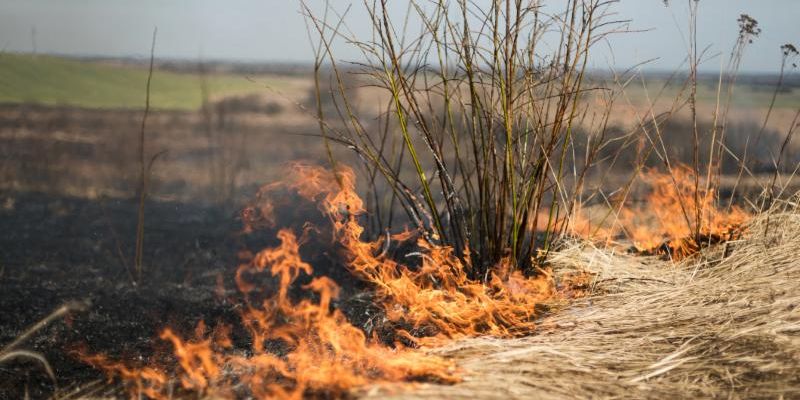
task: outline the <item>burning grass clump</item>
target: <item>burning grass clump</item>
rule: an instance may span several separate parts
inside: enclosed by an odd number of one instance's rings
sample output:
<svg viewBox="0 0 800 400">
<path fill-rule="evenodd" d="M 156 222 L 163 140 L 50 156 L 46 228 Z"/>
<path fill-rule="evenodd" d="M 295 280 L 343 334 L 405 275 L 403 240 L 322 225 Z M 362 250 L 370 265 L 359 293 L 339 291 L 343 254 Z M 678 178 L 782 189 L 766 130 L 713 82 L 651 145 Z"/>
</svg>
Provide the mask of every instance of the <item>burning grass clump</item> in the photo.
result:
<svg viewBox="0 0 800 400">
<path fill-rule="evenodd" d="M 736 205 L 726 209 L 718 207 L 717 190 L 708 186 L 699 188 L 694 183 L 698 179 L 694 170 L 687 166 L 677 166 L 667 174 L 651 171 L 645 174 L 644 180 L 650 184 L 652 190 L 643 207 L 625 210 L 624 223 L 628 224 L 626 231 L 630 232 L 636 249 L 644 253 L 657 254 L 674 259 L 682 259 L 698 252 L 701 247 L 736 239 L 740 236 L 743 225 L 751 216 Z M 640 215 L 645 213 L 645 207 L 655 215 L 655 227 L 643 225 L 633 226 L 636 214 Z"/>
<path fill-rule="evenodd" d="M 227 397 L 248 396 L 259 398 L 299 398 L 306 395 L 339 396 L 354 388 L 373 383 L 421 379 L 452 383 L 459 380 L 453 364 L 445 359 L 409 348 L 485 334 L 500 337 L 513 337 L 533 332 L 535 318 L 545 303 L 566 292 L 558 292 L 550 273 L 545 271 L 532 279 L 502 263 L 493 267 L 483 283 L 467 277 L 469 266 L 453 255 L 453 249 L 420 239 L 417 243 L 418 251 L 407 256 L 419 259 L 417 263 L 402 263 L 386 255 L 387 238 L 372 242 L 363 240 L 358 215 L 364 212 L 362 201 L 355 193 L 355 176 L 351 170 L 343 167 L 334 173 L 319 167 L 295 163 L 290 169 L 286 181 L 263 187 L 256 202 L 244 212 L 247 231 L 270 225 L 276 208 L 269 201 L 279 191 L 287 191 L 318 203 L 320 211 L 329 218 L 335 243 L 341 250 L 343 263 L 352 277 L 367 284 L 383 311 L 383 325 L 392 329 L 375 330 L 371 336 L 353 324 L 333 304 L 340 291 L 339 285 L 327 276 L 315 275 L 312 266 L 301 258 L 299 249 L 319 227 L 308 229 L 299 238 L 292 229 L 280 229 L 277 234 L 280 245 L 262 250 L 237 269 L 236 282 L 245 299 L 241 313 L 242 325 L 251 339 L 250 349 L 236 349 L 229 335 L 231 328 L 222 326 L 210 331 L 201 323 L 193 338 L 183 338 L 167 327 L 159 337 L 171 344 L 175 354 L 156 357 L 151 362 L 135 367 L 84 351 L 78 355 L 86 362 L 123 381 L 132 396 L 144 395 L 151 398 L 170 398 L 176 390 Z M 277 282 L 276 289 L 262 300 L 253 300 L 249 293 L 259 291 L 255 276 L 268 274 Z M 389 237 L 396 241 L 409 240 L 413 235 L 406 233 Z M 304 292 L 301 297 L 292 295 L 299 285 Z"/>
<path fill-rule="evenodd" d="M 648 187 L 649 192 L 640 203 L 630 204 L 623 199 L 619 206 L 610 208 L 595 224 L 586 214 L 586 210 L 579 210 L 570 221 L 569 231 L 575 235 L 605 244 L 618 243 L 622 240 L 632 244 L 630 248 L 634 253 L 657 256 L 678 261 L 696 254 L 705 247 L 739 239 L 751 215 L 739 207 L 732 205 L 726 208 L 718 206 L 717 189 L 699 180 L 693 169 L 680 164 L 667 173 L 652 170 L 641 173 L 642 180 Z"/>
<path fill-rule="evenodd" d="M 331 10 L 315 13 L 307 2 L 302 2 L 311 31 L 317 36 L 315 73 L 318 99 L 331 98 L 338 113 L 327 113 L 321 106 L 318 111 L 321 140 L 342 145 L 357 154 L 369 183 L 370 210 L 379 226 L 404 216 L 431 241 L 448 246 L 471 280 L 487 282 L 499 263 L 532 276 L 561 233 L 558 222 L 574 212 L 600 152 L 609 141 L 606 130 L 612 105 L 621 93 L 592 81 L 588 75 L 590 49 L 623 25 L 613 18 L 612 2 L 572 0 L 555 4 L 506 0 L 485 3 L 465 1 L 439 2 L 411 0 L 404 9 L 384 1 L 363 3 L 371 22 L 372 33 L 365 38 L 351 37 L 344 14 Z M 381 94 L 381 104 L 360 107 L 347 96 L 346 78 L 354 73 Z M 350 71 L 341 65 L 331 48 L 341 39 L 356 48 L 360 56 Z M 588 132 L 585 157 L 575 160 L 577 131 Z M 605 106 L 596 112 L 588 108 L 594 101 Z M 330 89 L 318 84 L 329 77 Z M 339 163 L 329 150 L 330 165 Z"/>
</svg>

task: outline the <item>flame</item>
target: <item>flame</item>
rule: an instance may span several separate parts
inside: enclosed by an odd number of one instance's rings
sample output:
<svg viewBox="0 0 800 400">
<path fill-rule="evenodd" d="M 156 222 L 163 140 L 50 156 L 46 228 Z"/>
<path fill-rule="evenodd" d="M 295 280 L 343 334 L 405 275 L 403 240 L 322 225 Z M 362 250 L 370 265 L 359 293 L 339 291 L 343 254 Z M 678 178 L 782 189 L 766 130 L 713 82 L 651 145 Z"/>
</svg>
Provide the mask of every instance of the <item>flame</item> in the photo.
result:
<svg viewBox="0 0 800 400">
<path fill-rule="evenodd" d="M 713 187 L 707 187 L 702 179 L 697 179 L 693 168 L 683 165 L 672 168 L 672 173 L 663 173 L 653 170 L 642 172 L 642 179 L 650 188 L 650 192 L 641 204 L 621 208 L 617 220 L 612 224 L 592 224 L 590 219 L 582 212 L 578 212 L 570 222 L 570 233 L 592 240 L 609 243 L 621 236 L 628 237 L 639 252 L 656 255 L 668 256 L 674 259 L 681 259 L 698 252 L 702 245 L 716 243 L 734 239 L 740 234 L 742 227 L 751 216 L 736 205 L 727 210 L 719 209 L 716 204 L 717 192 Z"/>
<path fill-rule="evenodd" d="M 169 379 L 166 373 L 162 370 L 152 367 L 129 367 L 126 363 L 110 360 L 107 356 L 100 354 L 89 354 L 85 349 L 79 349 L 74 351 L 80 359 L 85 363 L 95 368 L 103 370 L 111 378 L 117 376 L 124 382 L 131 396 L 140 395 L 155 399 L 160 399 L 164 398 L 163 393 L 168 392 L 169 384 Z"/>
<path fill-rule="evenodd" d="M 177 363 L 167 367 L 150 365 L 134 368 L 108 360 L 105 356 L 80 353 L 82 360 L 125 381 L 132 397 L 140 394 L 157 399 L 170 398 L 169 377 L 178 377 L 182 389 L 230 398 L 242 393 L 257 398 L 298 398 L 311 394 L 337 397 L 364 384 L 417 379 L 430 379 L 453 383 L 459 379 L 452 363 L 405 346 L 402 342 L 417 346 L 477 335 L 514 336 L 532 332 L 538 305 L 563 294 L 574 293 L 557 288 L 550 272 L 543 270 L 537 278 L 529 278 L 512 269 L 508 260 L 501 261 L 482 283 L 469 279 L 467 272 L 471 266 L 462 262 L 450 247 L 437 245 L 420 238 L 416 243 L 420 251 L 407 255 L 417 262 L 403 264 L 386 255 L 387 240 L 406 241 L 417 235 L 408 231 L 375 241 L 366 241 L 357 217 L 364 212 L 364 204 L 355 191 L 355 174 L 348 168 L 331 171 L 316 166 L 294 164 L 286 181 L 262 187 L 253 203 L 242 215 L 246 232 L 274 224 L 276 206 L 270 202 L 278 190 L 288 190 L 318 204 L 318 209 L 330 219 L 334 239 L 341 249 L 346 268 L 354 276 L 372 287 L 376 300 L 384 309 L 389 334 L 369 336 L 348 321 L 344 314 L 332 306 L 340 291 L 339 286 L 327 276 L 314 276 L 313 267 L 302 259 L 299 250 L 308 238 L 310 229 L 306 229 L 299 239 L 291 229 L 281 229 L 276 233 L 281 245 L 252 254 L 240 254 L 248 260 L 237 269 L 235 282 L 245 296 L 259 289 L 252 278 L 260 274 L 270 274 L 277 282 L 277 291 L 261 302 L 248 301 L 240 316 L 252 342 L 249 356 L 236 351 L 226 331 L 208 337 L 204 324 L 198 327 L 194 340 L 185 340 L 168 328 L 159 337 L 172 345 Z M 299 286 L 305 291 L 299 300 L 295 289 Z"/>
<path fill-rule="evenodd" d="M 355 216 L 364 212 L 363 203 L 355 192 L 355 176 L 351 169 L 342 169 L 335 174 L 318 167 L 298 164 L 292 168 L 296 177 L 292 182 L 302 182 L 302 186 L 293 186 L 299 195 L 315 200 L 321 199 L 320 208 L 333 222 L 334 236 L 345 249 L 346 262 L 351 274 L 373 285 L 390 321 L 402 327 L 397 333 L 416 344 L 431 344 L 441 341 L 483 334 L 498 336 L 511 336 L 532 330 L 536 306 L 554 297 L 553 281 L 547 272 L 536 278 L 525 278 L 519 271 L 509 272 L 510 264 L 506 261 L 501 262 L 484 282 L 471 281 L 466 274 L 471 265 L 465 265 L 455 254 L 452 247 L 434 245 L 421 238 L 417 244 L 421 251 L 408 255 L 419 257 L 421 265 L 415 268 L 400 264 L 378 250 L 385 244 L 379 241 L 370 242 L 360 239 L 364 230 Z M 409 236 L 401 235 L 397 239 Z"/>
<path fill-rule="evenodd" d="M 315 278 L 302 287 L 317 295 L 318 301 L 306 300 L 292 301 L 288 290 L 300 276 L 312 274 L 312 267 L 299 258 L 298 241 L 292 232 L 284 229 L 277 234 L 282 243 L 277 247 L 265 249 L 255 255 L 251 263 L 241 265 L 238 271 L 265 272 L 279 279 L 278 292 L 259 305 L 250 305 L 242 314 L 242 320 L 252 339 L 251 357 L 232 352 L 232 344 L 226 333 L 219 334 L 217 338 L 205 337 L 204 324 L 199 325 L 194 340 L 184 340 L 170 329 L 164 329 L 159 338 L 171 342 L 178 365 L 167 375 L 168 368 L 147 367 L 131 368 L 122 363 L 109 361 L 105 356 L 80 354 L 82 360 L 125 381 L 131 397 L 142 395 L 156 399 L 169 399 L 168 376 L 178 376 L 183 389 L 214 396 L 236 397 L 234 387 L 256 398 L 283 398 L 300 399 L 307 392 L 340 395 L 352 388 L 372 382 L 393 381 L 416 378 L 431 378 L 446 382 L 455 382 L 454 368 L 447 361 L 399 346 L 392 348 L 368 339 L 363 331 L 350 324 L 339 310 L 331 309 L 331 303 L 338 295 L 339 287 L 327 277 Z M 280 357 L 278 347 L 287 353 Z"/>
</svg>

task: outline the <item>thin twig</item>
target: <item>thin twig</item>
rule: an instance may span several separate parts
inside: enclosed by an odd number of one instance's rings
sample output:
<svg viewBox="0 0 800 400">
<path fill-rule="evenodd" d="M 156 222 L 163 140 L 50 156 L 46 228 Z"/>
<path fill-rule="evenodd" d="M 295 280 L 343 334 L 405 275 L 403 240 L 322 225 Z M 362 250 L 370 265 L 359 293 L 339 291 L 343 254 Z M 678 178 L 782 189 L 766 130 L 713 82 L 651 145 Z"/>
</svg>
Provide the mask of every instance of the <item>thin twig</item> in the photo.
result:
<svg viewBox="0 0 800 400">
<path fill-rule="evenodd" d="M 145 107 L 139 134 L 139 162 L 140 166 L 139 187 L 139 197 L 135 251 L 134 266 L 136 273 L 136 281 L 140 284 L 142 279 L 144 235 L 145 209 L 145 204 L 147 196 L 147 167 L 145 163 L 145 138 L 146 124 L 150 109 L 150 101 L 151 85 L 154 67 L 154 58 L 157 33 L 157 26 L 153 31 L 150 55 L 150 59 L 148 75 L 146 86 Z"/>
</svg>

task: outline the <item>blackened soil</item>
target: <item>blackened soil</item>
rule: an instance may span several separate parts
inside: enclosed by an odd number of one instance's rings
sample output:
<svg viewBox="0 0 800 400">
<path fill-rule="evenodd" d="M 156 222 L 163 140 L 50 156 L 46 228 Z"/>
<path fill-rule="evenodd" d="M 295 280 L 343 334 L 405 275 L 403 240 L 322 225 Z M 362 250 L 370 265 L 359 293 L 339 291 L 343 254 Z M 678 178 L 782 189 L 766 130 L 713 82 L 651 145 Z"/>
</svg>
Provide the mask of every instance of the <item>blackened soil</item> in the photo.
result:
<svg viewBox="0 0 800 400">
<path fill-rule="evenodd" d="M 164 344 L 156 336 L 166 326 L 189 333 L 201 318 L 211 325 L 218 323 L 234 323 L 238 318 L 232 278 L 237 262 L 237 251 L 250 246 L 269 245 L 269 241 L 243 237 L 234 212 L 223 211 L 220 207 L 203 207 L 184 204 L 149 202 L 146 209 L 143 280 L 140 285 L 133 284 L 133 251 L 135 244 L 137 201 L 91 200 L 52 197 L 48 195 L 0 193 L 0 350 L 28 328 L 66 302 L 78 300 L 91 303 L 87 311 L 73 313 L 46 326 L 17 348 L 40 353 L 49 361 L 58 379 L 55 386 L 36 362 L 14 360 L 0 363 L 0 399 L 20 399 L 27 393 L 34 399 L 51 397 L 55 387 L 65 388 L 103 378 L 103 374 L 76 360 L 71 350 L 82 346 L 94 353 L 103 353 L 115 358 L 135 361 L 147 357 Z M 220 297 L 217 282 L 221 279 L 227 291 Z M 234 337 L 239 342 L 247 339 Z"/>
</svg>

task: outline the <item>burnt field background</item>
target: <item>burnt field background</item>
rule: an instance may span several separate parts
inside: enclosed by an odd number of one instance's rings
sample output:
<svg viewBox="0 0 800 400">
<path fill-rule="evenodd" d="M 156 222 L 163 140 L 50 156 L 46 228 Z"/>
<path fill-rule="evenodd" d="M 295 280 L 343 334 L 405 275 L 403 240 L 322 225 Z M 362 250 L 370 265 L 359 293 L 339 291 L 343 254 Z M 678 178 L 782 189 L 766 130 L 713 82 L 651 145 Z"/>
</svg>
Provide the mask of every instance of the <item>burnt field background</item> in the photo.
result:
<svg viewBox="0 0 800 400">
<path fill-rule="evenodd" d="M 243 234 L 239 210 L 261 185 L 280 179 L 283 165 L 298 160 L 325 163 L 325 147 L 317 136 L 313 83 L 308 69 L 294 67 L 209 65 L 201 69 L 195 64 L 164 63 L 155 73 L 171 91 L 155 102 L 147 121 L 145 154 L 153 158 L 146 205 L 142 284 L 133 284 L 132 274 L 138 202 L 137 144 L 143 109 L 132 104 L 144 100 L 144 65 L 117 60 L 72 60 L 14 55 L 13 63 L 40 66 L 49 77 L 57 70 L 65 83 L 85 69 L 101 76 L 131 75 L 131 80 L 99 97 L 83 96 L 93 88 L 63 89 L 76 97 L 52 95 L 44 89 L 36 99 L 13 95 L 22 78 L 3 54 L 0 65 L 0 161 L 0 346 L 12 341 L 28 327 L 65 302 L 78 300 L 90 304 L 86 310 L 39 331 L 25 347 L 43 354 L 52 365 L 61 391 L 102 381 L 104 375 L 75 360 L 68 349 L 84 344 L 99 352 L 134 358 L 153 353 L 156 332 L 166 324 L 189 333 L 200 319 L 225 321 L 236 316 L 235 290 L 232 283 L 239 252 L 276 244 L 274 232 Z M 800 101 L 800 81 L 786 81 L 765 131 L 765 139 L 752 154 L 763 161 L 744 182 L 743 194 L 757 195 L 761 176 L 768 181 L 774 172 L 769 156 L 777 153 Z M 745 138 L 759 128 L 775 83 L 774 76 L 740 76 L 739 87 L 728 124 L 729 143 L 746 146 Z M 54 393 L 54 385 L 36 362 L 21 360 L 0 365 L 0 398 L 19 398 L 23 390 L 40 399 Z M 621 135 L 636 124 L 635 117 L 646 106 L 643 94 L 633 87 L 628 89 L 630 101 L 612 114 L 612 124 Z M 676 117 L 663 134 L 676 161 L 691 161 L 686 137 L 688 122 Z M 354 77 L 349 83 L 350 98 L 365 111 L 380 115 L 381 96 Z M 309 252 L 308 259 L 333 271 L 337 260 L 324 252 Z M 797 143 L 784 153 L 787 176 L 800 159 Z M 714 98 L 700 93 L 699 115 L 711 116 Z M 286 220 L 305 218 L 303 205 L 293 204 L 283 213 Z M 734 182 L 736 167 L 728 167 L 720 188 L 722 194 Z M 344 149 L 336 148 L 337 158 L 358 167 L 359 161 Z M 114 99 L 115 90 L 122 94 L 128 85 L 138 100 Z M 652 102 L 654 109 L 667 108 L 674 95 Z M 630 166 L 622 159 L 618 167 L 620 183 Z M 665 77 L 655 74 L 644 77 L 656 87 Z M 701 81 L 713 92 L 714 75 Z M 362 307 L 352 306 L 353 313 L 370 313 Z M 169 79 L 183 82 L 181 88 L 169 84 Z M 613 191 L 614 178 L 604 182 Z M 35 85 L 36 75 L 31 75 L 28 85 Z M 356 301 L 344 296 L 341 301 Z"/>
</svg>

